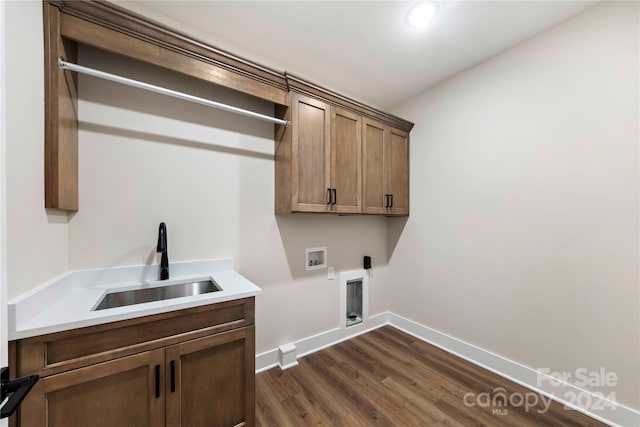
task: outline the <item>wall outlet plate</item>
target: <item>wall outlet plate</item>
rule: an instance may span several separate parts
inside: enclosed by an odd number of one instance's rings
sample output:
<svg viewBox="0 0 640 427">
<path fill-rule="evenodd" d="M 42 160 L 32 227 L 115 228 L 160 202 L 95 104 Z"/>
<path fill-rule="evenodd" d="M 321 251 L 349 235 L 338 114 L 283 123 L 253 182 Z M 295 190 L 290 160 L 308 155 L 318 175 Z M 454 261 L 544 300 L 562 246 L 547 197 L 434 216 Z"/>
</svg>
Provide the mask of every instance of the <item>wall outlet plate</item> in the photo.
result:
<svg viewBox="0 0 640 427">
<path fill-rule="evenodd" d="M 328 280 L 333 280 L 335 278 L 335 274 L 334 267 L 329 267 L 328 270 L 328 274 L 327 276 Z"/>
</svg>

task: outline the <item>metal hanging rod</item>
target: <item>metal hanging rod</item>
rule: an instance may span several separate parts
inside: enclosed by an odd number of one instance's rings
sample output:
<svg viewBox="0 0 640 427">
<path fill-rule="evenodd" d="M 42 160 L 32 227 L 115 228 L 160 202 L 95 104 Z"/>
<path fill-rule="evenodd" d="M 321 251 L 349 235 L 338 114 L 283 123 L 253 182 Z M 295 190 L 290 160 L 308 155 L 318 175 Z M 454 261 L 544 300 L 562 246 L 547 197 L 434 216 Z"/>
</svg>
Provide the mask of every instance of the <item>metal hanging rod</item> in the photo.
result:
<svg viewBox="0 0 640 427">
<path fill-rule="evenodd" d="M 270 122 L 285 126 L 289 125 L 288 121 L 221 103 L 165 88 L 94 69 L 68 62 L 60 58 L 59 63 L 61 69 L 73 71 L 108 80 L 130 86 L 188 101 L 215 108 Z"/>
</svg>

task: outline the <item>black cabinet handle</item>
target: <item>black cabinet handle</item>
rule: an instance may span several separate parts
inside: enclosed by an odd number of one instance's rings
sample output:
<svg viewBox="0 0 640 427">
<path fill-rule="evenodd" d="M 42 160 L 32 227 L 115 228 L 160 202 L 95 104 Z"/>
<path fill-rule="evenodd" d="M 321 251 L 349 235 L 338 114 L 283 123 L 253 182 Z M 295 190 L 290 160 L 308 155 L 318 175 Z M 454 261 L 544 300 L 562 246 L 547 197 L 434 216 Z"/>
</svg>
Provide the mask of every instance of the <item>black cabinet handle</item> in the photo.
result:
<svg viewBox="0 0 640 427">
<path fill-rule="evenodd" d="M 389 194 L 385 194 L 385 206 L 383 207 L 388 208 L 389 206 Z"/>
<path fill-rule="evenodd" d="M 393 206 L 393 194 L 390 194 L 390 206 L 388 206 L 392 208 Z"/>
<path fill-rule="evenodd" d="M 155 397 L 158 398 L 160 397 L 160 365 L 156 365 L 155 368 Z"/>
<path fill-rule="evenodd" d="M 334 187 L 334 189 L 332 189 L 333 199 L 332 204 L 335 205 L 337 200 L 337 191 Z"/>
<path fill-rule="evenodd" d="M 175 392 L 175 361 L 172 360 L 170 363 L 170 390 L 172 393 Z"/>
<path fill-rule="evenodd" d="M 327 200 L 327 205 L 330 205 L 332 202 L 332 195 L 331 188 L 327 188 L 327 196 L 328 202 Z"/>
</svg>

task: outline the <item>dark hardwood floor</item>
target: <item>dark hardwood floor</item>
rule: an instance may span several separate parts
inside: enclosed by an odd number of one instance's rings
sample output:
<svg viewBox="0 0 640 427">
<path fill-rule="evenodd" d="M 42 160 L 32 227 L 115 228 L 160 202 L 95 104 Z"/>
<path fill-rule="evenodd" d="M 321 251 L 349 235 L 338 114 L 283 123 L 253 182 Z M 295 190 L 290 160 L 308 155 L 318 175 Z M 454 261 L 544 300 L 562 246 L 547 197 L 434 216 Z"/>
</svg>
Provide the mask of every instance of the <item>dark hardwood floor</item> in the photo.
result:
<svg viewBox="0 0 640 427">
<path fill-rule="evenodd" d="M 301 426 L 312 425 L 335 426 L 600 426 L 605 425 L 578 412 L 564 409 L 562 405 L 552 402 L 546 411 L 542 397 L 533 392 L 391 327 L 387 326 L 299 359 L 299 366 L 282 371 L 278 367 L 256 375 L 256 413 L 258 426 Z M 508 398 L 518 393 L 532 403 L 537 399 L 539 404 L 526 410 L 518 395 L 512 398 L 513 406 L 501 406 L 500 391 Z M 492 399 L 495 405 L 487 405 Z"/>
</svg>

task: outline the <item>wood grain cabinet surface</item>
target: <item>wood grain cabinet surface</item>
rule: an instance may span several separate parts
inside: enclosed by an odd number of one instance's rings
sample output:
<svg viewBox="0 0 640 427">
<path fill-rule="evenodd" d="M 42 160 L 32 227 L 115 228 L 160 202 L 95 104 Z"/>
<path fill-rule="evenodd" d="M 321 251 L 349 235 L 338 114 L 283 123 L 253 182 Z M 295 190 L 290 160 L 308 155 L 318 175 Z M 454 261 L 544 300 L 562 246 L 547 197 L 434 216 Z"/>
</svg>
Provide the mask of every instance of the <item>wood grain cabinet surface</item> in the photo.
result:
<svg viewBox="0 0 640 427">
<path fill-rule="evenodd" d="M 290 120 L 290 128 L 276 130 L 276 214 L 299 212 L 353 214 L 409 215 L 409 133 L 301 94 L 291 93 L 290 112 L 283 112 L 282 116 Z"/>
<path fill-rule="evenodd" d="M 331 178 L 330 187 L 332 192 L 331 211 L 338 213 L 361 213 L 361 201 L 362 172 L 361 167 L 362 139 L 361 135 L 362 117 L 356 114 L 332 106 L 331 113 Z"/>
<path fill-rule="evenodd" d="M 408 175 L 402 169 L 407 162 L 402 150 L 408 151 L 408 132 L 414 127 L 412 123 L 287 73 L 274 71 L 251 61 L 220 50 L 107 1 L 86 0 L 82 1 L 45 0 L 43 4 L 45 83 L 45 177 L 45 207 L 77 211 L 80 204 L 78 197 L 78 171 L 77 76 L 73 72 L 60 70 L 58 59 L 76 62 L 78 45 L 86 45 L 161 67 L 262 99 L 273 103 L 276 117 L 290 121 L 290 126 L 275 125 L 276 161 L 276 213 L 310 212 L 314 213 L 408 215 Z M 363 191 L 363 167 L 368 166 L 368 174 L 373 174 L 376 159 L 363 160 L 363 120 L 366 116 L 391 126 L 390 142 L 385 142 L 386 158 L 379 161 L 384 164 L 383 207 L 378 207 L 380 196 L 367 195 L 366 191 L 372 191 L 373 180 L 369 182 L 368 190 Z M 368 205 L 362 200 L 369 196 L 377 201 Z M 368 150 L 371 155 L 377 148 Z"/>
<path fill-rule="evenodd" d="M 276 177 L 286 181 L 286 185 L 276 185 L 276 213 L 304 212 L 323 213 L 361 213 L 361 117 L 356 114 L 340 109 L 313 98 L 294 93 L 291 96 L 291 120 L 290 129 L 277 147 L 276 160 Z"/>
<path fill-rule="evenodd" d="M 10 420 L 12 426 L 37 427 L 60 427 L 83 426 L 102 427 L 125 426 L 162 426 L 207 427 L 250 426 L 255 425 L 255 358 L 254 297 L 174 312 L 10 342 L 11 366 L 17 366 L 17 372 L 39 373 L 42 377 Z M 74 353 L 69 344 L 88 340 L 96 343 L 95 353 L 83 351 Z M 48 359 L 47 350 L 62 346 L 69 349 L 71 358 Z M 195 329 L 166 327 L 184 321 Z M 137 327 L 140 338 L 133 344 L 130 337 Z M 114 335 L 123 335 L 123 341 L 112 340 Z M 219 310 L 223 311 L 221 315 L 210 315 Z"/>
<path fill-rule="evenodd" d="M 390 135 L 389 145 L 387 153 L 389 159 L 385 171 L 386 175 L 387 191 L 390 196 L 390 205 L 388 208 L 391 215 L 409 215 L 409 133 L 397 129 L 391 128 Z"/>
<path fill-rule="evenodd" d="M 330 135 L 330 106 L 320 101 L 293 93 L 291 99 L 292 119 L 290 124 L 292 137 L 290 145 L 291 153 L 291 210 L 297 212 L 326 212 L 329 208 L 330 195 L 328 196 L 330 185 L 330 150 L 331 146 Z"/>
<path fill-rule="evenodd" d="M 409 215 L 409 134 L 407 133 L 371 119 L 364 118 L 363 126 L 363 213 L 373 214 L 396 215 Z"/>
</svg>

